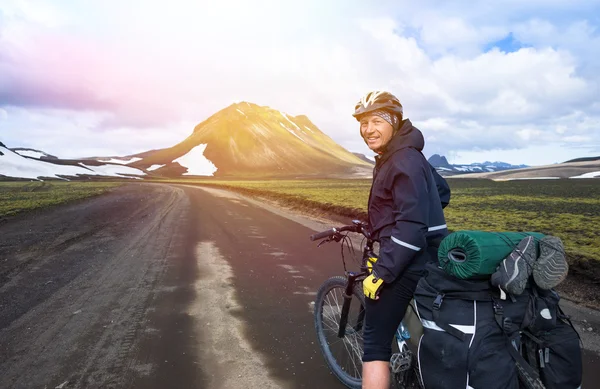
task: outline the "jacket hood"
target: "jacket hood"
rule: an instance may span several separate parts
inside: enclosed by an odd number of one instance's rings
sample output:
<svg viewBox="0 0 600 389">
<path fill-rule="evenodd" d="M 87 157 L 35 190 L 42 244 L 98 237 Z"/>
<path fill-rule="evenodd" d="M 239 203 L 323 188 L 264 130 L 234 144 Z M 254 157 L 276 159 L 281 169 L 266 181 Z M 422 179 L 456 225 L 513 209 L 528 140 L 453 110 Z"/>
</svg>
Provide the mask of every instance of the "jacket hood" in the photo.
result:
<svg viewBox="0 0 600 389">
<path fill-rule="evenodd" d="M 391 154 L 400 149 L 411 147 L 416 149 L 422 151 L 425 143 L 423 135 L 421 131 L 412 125 L 409 119 L 405 119 L 400 123 L 400 127 L 387 146 L 384 155 Z"/>
</svg>

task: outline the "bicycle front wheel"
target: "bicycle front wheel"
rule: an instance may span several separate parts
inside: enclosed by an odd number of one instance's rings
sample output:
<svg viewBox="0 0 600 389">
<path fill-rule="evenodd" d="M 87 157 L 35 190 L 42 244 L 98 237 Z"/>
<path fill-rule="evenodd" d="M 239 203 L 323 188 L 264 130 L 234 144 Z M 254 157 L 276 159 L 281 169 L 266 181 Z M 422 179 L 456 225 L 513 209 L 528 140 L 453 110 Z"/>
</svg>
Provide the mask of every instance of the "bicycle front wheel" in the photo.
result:
<svg viewBox="0 0 600 389">
<path fill-rule="evenodd" d="M 314 319 L 318 342 L 327 363 L 331 370 L 339 380 L 349 388 L 360 389 L 362 384 L 363 327 L 364 323 L 364 295 L 361 287 L 362 283 L 358 282 L 354 285 L 343 338 L 338 337 L 347 281 L 345 277 L 338 276 L 328 279 L 320 288 L 316 297 L 314 311 Z"/>
</svg>

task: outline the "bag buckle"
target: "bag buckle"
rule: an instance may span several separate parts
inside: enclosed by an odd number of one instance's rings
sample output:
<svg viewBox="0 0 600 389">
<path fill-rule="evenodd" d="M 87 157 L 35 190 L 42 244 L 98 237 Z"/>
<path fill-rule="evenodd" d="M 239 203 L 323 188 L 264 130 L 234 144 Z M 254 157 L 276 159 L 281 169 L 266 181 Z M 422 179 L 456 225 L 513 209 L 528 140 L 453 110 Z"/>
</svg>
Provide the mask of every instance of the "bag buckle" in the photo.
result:
<svg viewBox="0 0 600 389">
<path fill-rule="evenodd" d="M 503 327 L 506 332 L 512 332 L 512 327 L 513 323 L 510 317 L 507 317 L 503 319 Z"/>
<path fill-rule="evenodd" d="M 495 300 L 493 300 L 493 305 L 494 313 L 497 315 L 503 316 L 503 306 L 500 304 Z"/>
<path fill-rule="evenodd" d="M 433 307 L 435 310 L 439 310 L 443 301 L 444 295 L 442 294 L 438 294 L 433 303 Z"/>
</svg>

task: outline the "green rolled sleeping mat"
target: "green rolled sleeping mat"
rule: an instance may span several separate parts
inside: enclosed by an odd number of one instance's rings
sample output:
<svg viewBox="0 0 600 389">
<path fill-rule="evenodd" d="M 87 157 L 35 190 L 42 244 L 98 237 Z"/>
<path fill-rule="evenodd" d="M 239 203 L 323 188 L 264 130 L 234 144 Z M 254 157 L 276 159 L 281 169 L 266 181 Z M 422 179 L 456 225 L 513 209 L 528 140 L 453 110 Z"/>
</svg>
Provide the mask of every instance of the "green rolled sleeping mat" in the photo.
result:
<svg viewBox="0 0 600 389">
<path fill-rule="evenodd" d="M 533 235 L 537 244 L 544 234 L 532 232 L 492 232 L 463 230 L 451 233 L 442 240 L 438 252 L 439 265 L 448 273 L 460 279 L 480 278 L 493 274 L 503 259 L 507 257 L 523 238 Z"/>
</svg>

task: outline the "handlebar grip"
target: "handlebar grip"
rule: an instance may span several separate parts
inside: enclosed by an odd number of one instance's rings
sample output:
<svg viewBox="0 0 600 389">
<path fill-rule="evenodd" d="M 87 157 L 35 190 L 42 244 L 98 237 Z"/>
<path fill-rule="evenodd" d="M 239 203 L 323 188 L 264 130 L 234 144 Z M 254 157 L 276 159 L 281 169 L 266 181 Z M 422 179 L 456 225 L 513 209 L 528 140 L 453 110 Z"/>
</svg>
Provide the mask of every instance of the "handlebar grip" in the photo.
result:
<svg viewBox="0 0 600 389">
<path fill-rule="evenodd" d="M 311 241 L 322 239 L 328 237 L 329 237 L 335 234 L 335 231 L 332 229 L 325 231 L 309 236 Z"/>
</svg>

